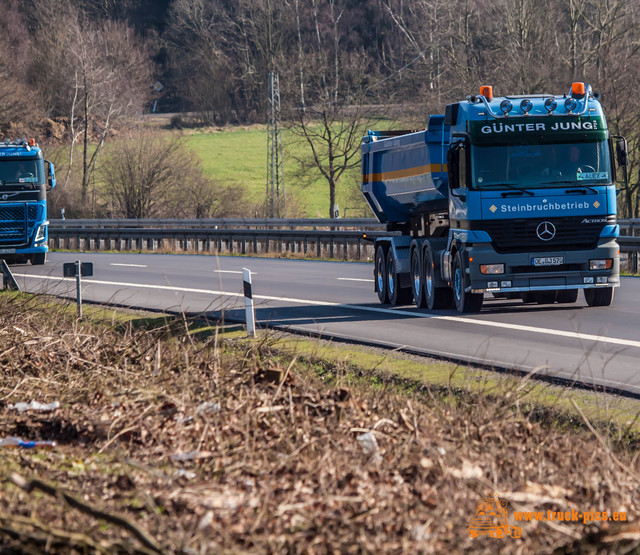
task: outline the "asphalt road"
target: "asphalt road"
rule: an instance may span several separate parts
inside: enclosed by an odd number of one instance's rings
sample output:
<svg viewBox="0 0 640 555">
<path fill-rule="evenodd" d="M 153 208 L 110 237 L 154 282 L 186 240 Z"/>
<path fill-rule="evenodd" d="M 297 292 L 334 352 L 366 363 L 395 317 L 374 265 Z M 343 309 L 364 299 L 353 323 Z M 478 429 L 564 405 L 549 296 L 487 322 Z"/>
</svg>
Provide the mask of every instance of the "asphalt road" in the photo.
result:
<svg viewBox="0 0 640 555">
<path fill-rule="evenodd" d="M 78 260 L 94 263 L 94 277 L 83 279 L 83 298 L 89 300 L 152 309 L 216 315 L 223 310 L 233 319 L 242 319 L 244 303 L 241 270 L 244 266 L 252 271 L 258 325 L 283 327 L 363 342 L 507 368 L 515 368 L 587 383 L 603 385 L 640 395 L 640 278 L 623 278 L 611 307 L 588 308 L 581 293 L 574 305 L 525 305 L 520 301 L 487 299 L 482 313 L 462 316 L 453 311 L 430 312 L 411 306 L 393 308 L 380 305 L 373 290 L 372 264 L 188 255 L 51 253 L 45 266 L 17 265 L 11 268 L 23 291 L 75 297 L 75 278 L 62 279 L 62 263 Z"/>
</svg>

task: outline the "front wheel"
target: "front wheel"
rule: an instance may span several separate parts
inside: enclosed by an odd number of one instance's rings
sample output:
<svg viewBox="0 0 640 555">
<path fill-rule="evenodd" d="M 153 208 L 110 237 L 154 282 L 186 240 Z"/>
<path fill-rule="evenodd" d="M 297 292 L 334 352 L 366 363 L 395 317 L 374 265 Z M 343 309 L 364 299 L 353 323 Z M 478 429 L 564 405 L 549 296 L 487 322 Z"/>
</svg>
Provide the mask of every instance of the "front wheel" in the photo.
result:
<svg viewBox="0 0 640 555">
<path fill-rule="evenodd" d="M 587 303 L 590 307 L 606 306 L 610 305 L 613 299 L 614 295 L 614 288 L 610 287 L 605 288 L 589 289 L 584 289 L 585 299 Z"/>
<path fill-rule="evenodd" d="M 483 302 L 483 294 L 467 292 L 465 290 L 468 286 L 468 281 L 466 271 L 461 252 L 457 252 L 454 261 L 452 274 L 453 278 L 453 293 L 454 301 L 457 311 L 461 313 L 480 312 Z"/>
<path fill-rule="evenodd" d="M 31 261 L 32 265 L 41 265 L 45 264 L 46 260 L 46 253 L 36 253 L 31 256 Z"/>
</svg>

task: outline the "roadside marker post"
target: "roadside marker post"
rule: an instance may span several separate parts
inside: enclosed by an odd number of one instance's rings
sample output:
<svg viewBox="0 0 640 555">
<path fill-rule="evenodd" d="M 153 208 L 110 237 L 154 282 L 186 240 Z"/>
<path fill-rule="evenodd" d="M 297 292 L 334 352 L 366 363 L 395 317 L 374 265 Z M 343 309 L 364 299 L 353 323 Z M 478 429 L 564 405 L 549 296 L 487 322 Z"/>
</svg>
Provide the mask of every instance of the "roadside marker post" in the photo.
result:
<svg viewBox="0 0 640 555">
<path fill-rule="evenodd" d="M 81 263 L 79 260 L 72 263 L 63 263 L 63 273 L 64 277 L 76 277 L 77 315 L 78 313 L 78 319 L 82 319 L 82 301 L 81 280 L 82 276 L 89 277 L 93 276 L 93 263 Z"/>
<path fill-rule="evenodd" d="M 251 272 L 248 268 L 243 268 L 243 286 L 245 301 L 245 315 L 247 331 L 248 335 L 256 338 L 254 305 L 253 303 L 252 292 Z"/>
</svg>

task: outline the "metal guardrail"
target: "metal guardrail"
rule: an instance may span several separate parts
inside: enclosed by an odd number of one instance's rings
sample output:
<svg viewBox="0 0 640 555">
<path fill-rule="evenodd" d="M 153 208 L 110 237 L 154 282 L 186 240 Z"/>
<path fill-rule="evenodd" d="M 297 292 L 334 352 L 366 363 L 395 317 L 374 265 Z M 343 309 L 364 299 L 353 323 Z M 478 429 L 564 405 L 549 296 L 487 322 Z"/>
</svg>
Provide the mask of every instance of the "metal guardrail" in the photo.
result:
<svg viewBox="0 0 640 555">
<path fill-rule="evenodd" d="M 307 256 L 362 260 L 369 260 L 374 257 L 372 240 L 379 236 L 388 236 L 385 226 L 373 219 L 295 219 L 267 220 L 263 219 L 153 220 L 109 219 L 88 220 L 51 220 L 49 228 L 49 244 L 51 248 L 75 250 L 181 251 L 250 254 L 269 254 L 290 253 Z M 618 242 L 622 252 L 627 253 L 630 270 L 637 274 L 640 248 L 640 219 L 619 221 L 622 230 L 629 234 L 618 237 Z"/>
<path fill-rule="evenodd" d="M 386 230 L 386 225 L 379 223 L 375 218 L 347 219 L 256 219 L 252 218 L 240 219 L 223 218 L 221 219 L 68 219 L 50 219 L 50 228 L 55 230 L 72 228 L 93 229 L 137 229 L 144 228 L 163 229 L 167 228 L 176 229 L 317 229 Z"/>
</svg>

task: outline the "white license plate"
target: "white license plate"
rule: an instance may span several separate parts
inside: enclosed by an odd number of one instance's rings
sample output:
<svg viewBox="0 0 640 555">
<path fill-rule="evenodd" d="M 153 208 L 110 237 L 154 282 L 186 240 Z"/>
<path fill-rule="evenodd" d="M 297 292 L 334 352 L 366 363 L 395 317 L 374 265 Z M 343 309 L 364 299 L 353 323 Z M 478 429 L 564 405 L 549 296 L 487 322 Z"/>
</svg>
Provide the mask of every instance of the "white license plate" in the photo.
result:
<svg viewBox="0 0 640 555">
<path fill-rule="evenodd" d="M 532 259 L 532 266 L 555 266 L 564 264 L 564 257 L 536 257 Z"/>
<path fill-rule="evenodd" d="M 17 249 L 0 249 L 0 254 L 15 254 L 16 250 Z"/>
</svg>

